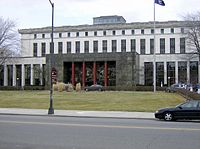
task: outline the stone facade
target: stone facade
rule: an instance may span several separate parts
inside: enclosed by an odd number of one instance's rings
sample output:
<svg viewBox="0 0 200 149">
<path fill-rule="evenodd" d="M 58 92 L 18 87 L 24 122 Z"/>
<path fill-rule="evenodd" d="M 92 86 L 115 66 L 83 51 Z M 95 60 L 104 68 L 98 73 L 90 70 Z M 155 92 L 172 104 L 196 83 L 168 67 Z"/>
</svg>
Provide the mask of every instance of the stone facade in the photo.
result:
<svg viewBox="0 0 200 149">
<path fill-rule="evenodd" d="M 132 52 L 124 53 L 126 52 L 122 53 L 105 53 L 77 54 L 56 54 L 52 55 L 52 67 L 56 68 L 58 76 L 58 78 L 57 78 L 59 82 L 63 82 L 64 76 L 64 62 L 97 62 L 102 61 L 100 62 L 112 61 L 116 62 L 116 87 L 121 86 L 119 87 L 124 87 L 124 88 L 128 86 L 128 87 L 136 85 L 135 84 L 135 70 L 134 70 L 136 63 L 136 53 Z M 46 72 L 50 72 L 49 68 L 50 60 L 49 62 L 50 57 L 50 53 L 49 55 L 46 55 Z M 47 76 L 46 79 L 46 86 L 47 88 L 50 84 L 49 83 L 49 76 Z"/>
</svg>

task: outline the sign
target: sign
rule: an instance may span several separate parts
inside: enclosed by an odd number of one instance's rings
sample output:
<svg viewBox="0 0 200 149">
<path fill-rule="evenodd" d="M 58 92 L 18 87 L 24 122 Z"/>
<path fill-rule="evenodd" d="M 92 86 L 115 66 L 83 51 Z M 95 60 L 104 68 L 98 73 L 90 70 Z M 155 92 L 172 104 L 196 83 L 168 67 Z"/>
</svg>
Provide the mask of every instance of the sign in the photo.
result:
<svg viewBox="0 0 200 149">
<path fill-rule="evenodd" d="M 57 70 L 53 67 L 51 71 L 51 75 L 52 83 L 56 83 L 57 81 Z"/>
</svg>

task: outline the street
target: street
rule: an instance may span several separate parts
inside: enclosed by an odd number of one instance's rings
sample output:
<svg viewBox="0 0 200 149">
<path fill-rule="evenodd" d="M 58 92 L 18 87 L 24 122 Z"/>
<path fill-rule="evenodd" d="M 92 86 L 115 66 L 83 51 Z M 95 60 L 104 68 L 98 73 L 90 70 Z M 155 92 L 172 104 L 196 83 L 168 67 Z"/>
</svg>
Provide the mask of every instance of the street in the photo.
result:
<svg viewBox="0 0 200 149">
<path fill-rule="evenodd" d="M 0 149 L 71 149 L 200 149 L 200 121 L 164 122 L 166 121 L 138 119 L 123 119 L 101 118 L 89 118 L 67 117 L 43 116 L 31 116 L 9 115 L 0 115 Z"/>
</svg>

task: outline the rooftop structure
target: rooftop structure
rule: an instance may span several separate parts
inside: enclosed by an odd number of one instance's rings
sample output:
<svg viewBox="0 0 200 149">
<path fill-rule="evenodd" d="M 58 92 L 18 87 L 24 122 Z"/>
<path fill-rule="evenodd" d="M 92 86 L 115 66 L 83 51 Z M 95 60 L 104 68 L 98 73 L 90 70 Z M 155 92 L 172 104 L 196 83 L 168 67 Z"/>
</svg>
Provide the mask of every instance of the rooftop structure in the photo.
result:
<svg viewBox="0 0 200 149">
<path fill-rule="evenodd" d="M 116 24 L 122 23 L 126 23 L 126 20 L 121 16 L 113 15 L 115 16 L 102 16 L 93 18 L 93 23 L 94 25 L 99 24 L 115 24 L 118 23 Z"/>
</svg>

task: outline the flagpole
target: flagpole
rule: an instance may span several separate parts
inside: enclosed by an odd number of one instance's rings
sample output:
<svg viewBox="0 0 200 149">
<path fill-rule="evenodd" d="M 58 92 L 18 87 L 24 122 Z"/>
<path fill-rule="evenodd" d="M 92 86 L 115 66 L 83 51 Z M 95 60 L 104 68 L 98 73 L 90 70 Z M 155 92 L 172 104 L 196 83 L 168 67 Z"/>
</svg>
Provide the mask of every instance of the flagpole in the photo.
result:
<svg viewBox="0 0 200 149">
<path fill-rule="evenodd" d="M 155 28 L 155 0 L 153 0 L 154 2 L 154 46 L 153 59 L 153 78 L 154 92 L 156 92 L 156 54 L 155 56 L 156 52 L 156 40 L 155 36 L 156 38 L 155 31 L 156 33 Z"/>
</svg>

